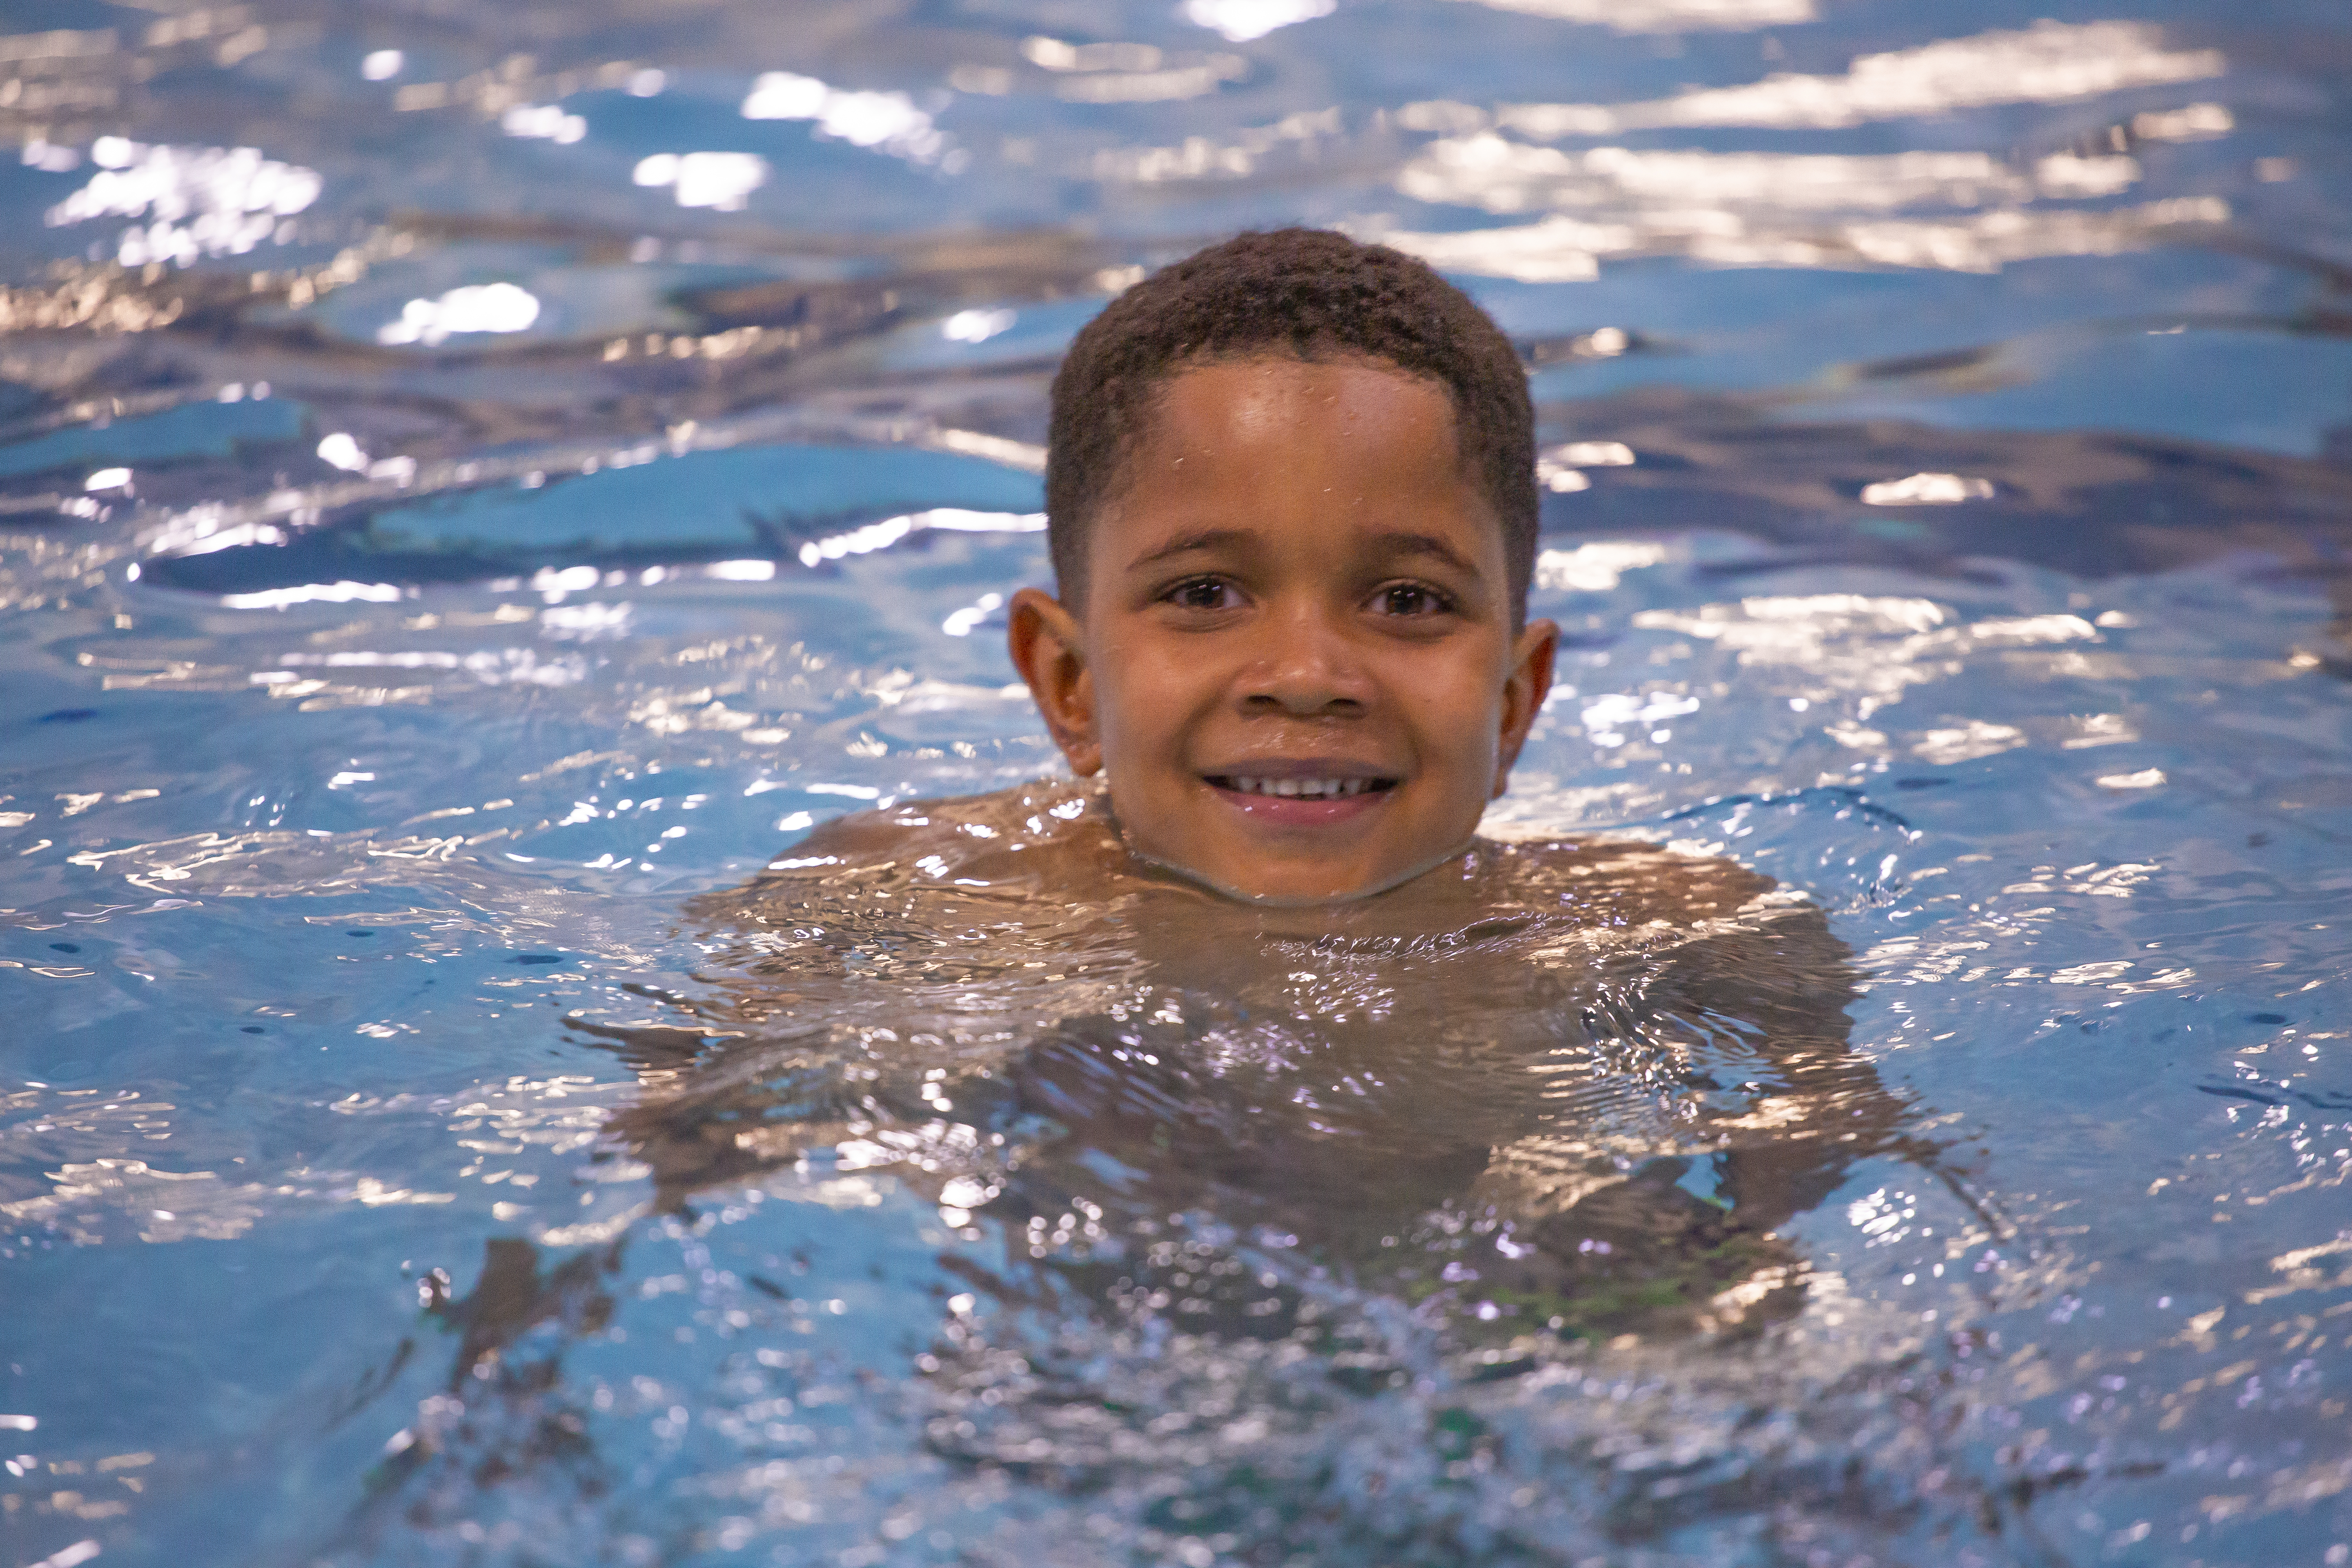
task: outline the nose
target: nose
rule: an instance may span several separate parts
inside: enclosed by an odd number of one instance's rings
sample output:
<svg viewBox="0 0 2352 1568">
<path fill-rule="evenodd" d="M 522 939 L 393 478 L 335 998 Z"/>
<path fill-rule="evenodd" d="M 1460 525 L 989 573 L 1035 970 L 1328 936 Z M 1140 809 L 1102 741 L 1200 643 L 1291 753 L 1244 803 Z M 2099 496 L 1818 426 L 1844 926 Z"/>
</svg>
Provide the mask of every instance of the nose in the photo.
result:
<svg viewBox="0 0 2352 1568">
<path fill-rule="evenodd" d="M 1360 716 L 1370 702 L 1369 679 L 1343 628 L 1320 606 L 1302 604 L 1265 619 L 1263 646 L 1242 673 L 1241 700 L 1245 712 L 1305 718 L 1329 718 Z"/>
</svg>

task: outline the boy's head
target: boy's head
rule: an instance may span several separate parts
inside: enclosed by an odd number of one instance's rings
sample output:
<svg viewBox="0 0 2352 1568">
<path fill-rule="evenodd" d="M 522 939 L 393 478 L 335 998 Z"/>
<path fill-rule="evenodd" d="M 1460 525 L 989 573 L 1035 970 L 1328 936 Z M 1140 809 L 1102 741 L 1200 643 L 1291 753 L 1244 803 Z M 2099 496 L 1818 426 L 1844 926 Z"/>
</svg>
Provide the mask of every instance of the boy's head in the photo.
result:
<svg viewBox="0 0 2352 1568">
<path fill-rule="evenodd" d="M 1061 599 L 1075 610 L 1083 606 L 1090 534 L 1100 510 L 1119 489 L 1127 466 L 1171 379 L 1187 368 L 1268 354 L 1307 361 L 1367 358 L 1444 388 L 1452 403 L 1457 448 L 1465 479 L 1482 492 L 1502 530 L 1515 628 L 1523 619 L 1539 529 L 1533 416 L 1525 371 L 1510 342 L 1474 301 L 1421 261 L 1384 246 L 1363 245 L 1332 231 L 1295 228 L 1244 235 L 1199 252 L 1142 280 L 1112 302 L 1076 336 L 1053 383 L 1046 484 L 1049 544 Z"/>
<path fill-rule="evenodd" d="M 1260 900 L 1312 903 L 1392 888 L 1461 850 L 1504 778 L 1548 690 L 1556 628 L 1523 621 L 1537 532 L 1532 421 L 1524 373 L 1506 339 L 1476 306 L 1416 260 L 1332 234 L 1295 229 L 1229 241 L 1139 284 L 1081 332 L 1055 382 L 1046 493 L 1060 600 L 1026 589 L 1013 605 L 1012 652 L 1074 770 L 1107 772 L 1114 808 L 1136 849 L 1228 892 Z"/>
</svg>

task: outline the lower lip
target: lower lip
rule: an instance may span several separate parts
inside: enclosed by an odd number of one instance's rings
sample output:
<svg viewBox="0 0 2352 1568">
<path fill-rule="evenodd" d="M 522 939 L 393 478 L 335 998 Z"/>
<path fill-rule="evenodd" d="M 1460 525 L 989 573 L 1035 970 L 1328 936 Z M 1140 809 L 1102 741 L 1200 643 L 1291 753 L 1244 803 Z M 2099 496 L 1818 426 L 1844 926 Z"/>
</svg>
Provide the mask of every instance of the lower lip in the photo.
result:
<svg viewBox="0 0 2352 1568">
<path fill-rule="evenodd" d="M 1316 828 L 1348 822 L 1378 807 L 1393 793 L 1394 785 L 1387 790 L 1371 790 L 1336 798 L 1307 798 L 1242 792 L 1212 784 L 1209 787 L 1215 795 L 1255 821 L 1280 827 Z"/>
</svg>

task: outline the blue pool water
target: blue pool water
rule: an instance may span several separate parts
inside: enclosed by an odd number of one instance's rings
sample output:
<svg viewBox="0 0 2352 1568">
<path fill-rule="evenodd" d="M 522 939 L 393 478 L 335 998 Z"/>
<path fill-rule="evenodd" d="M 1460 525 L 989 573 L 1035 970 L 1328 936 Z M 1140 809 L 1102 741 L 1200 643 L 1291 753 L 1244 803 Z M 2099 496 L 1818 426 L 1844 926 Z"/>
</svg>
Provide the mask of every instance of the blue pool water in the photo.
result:
<svg viewBox="0 0 2352 1568">
<path fill-rule="evenodd" d="M 2334 4 L 1920 6 L 1883 0 L 1029 0 L 532 9 L 17 0 L 1 36 L 0 623 L 0 1568 L 38 1563 L 2345 1563 L 2352 1559 L 2352 942 L 2351 28 Z M 1793 1287 L 1744 1331 L 1626 1320 L 1563 1334 L 1319 1252 L 1235 1187 L 1140 1210 L 1134 1171 L 987 1097 L 1034 1041 L 1174 986 L 1231 1096 L 1293 1058 L 1246 1057 L 1212 982 L 1147 974 L 1099 931 L 1007 916 L 957 1035 L 903 973 L 939 929 L 811 896 L 833 935 L 781 937 L 736 890 L 845 811 L 1020 784 L 1057 766 L 1001 650 L 1003 597 L 1045 576 L 1037 446 L 1059 345 L 1139 271 L 1245 226 L 1329 224 L 1429 256 L 1524 343 L 1549 458 L 1537 608 L 1569 632 L 1560 680 L 1494 828 L 1603 834 L 1752 868 L 1817 905 L 1834 941 L 1865 1153 L 1832 1154 L 1770 1244 Z M 1597 1170 L 1705 1218 L 1721 1168 L 1596 1100 Z M 1287 1337 L 1087 1285 L 1101 1258 L 1139 1279 L 1259 1281 Z M 1341 943 L 1297 960 L 1344 1003 L 1385 973 Z M 1258 1020 L 1292 1048 L 1341 1015 L 1328 996 Z M 763 1019 L 784 994 L 821 998 L 798 1035 Z M 877 1138 L 935 1138 L 934 1169 Z"/>
</svg>

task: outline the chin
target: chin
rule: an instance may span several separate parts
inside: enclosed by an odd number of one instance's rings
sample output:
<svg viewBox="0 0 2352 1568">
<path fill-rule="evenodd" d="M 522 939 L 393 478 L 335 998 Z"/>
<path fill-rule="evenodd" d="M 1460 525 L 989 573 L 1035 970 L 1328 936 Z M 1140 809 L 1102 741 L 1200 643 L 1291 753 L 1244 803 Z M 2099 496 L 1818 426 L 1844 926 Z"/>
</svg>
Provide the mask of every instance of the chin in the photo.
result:
<svg viewBox="0 0 2352 1568">
<path fill-rule="evenodd" d="M 1230 900 L 1262 908 L 1307 908 L 1342 905 L 1370 899 L 1391 890 L 1458 857 L 1470 847 L 1466 835 L 1463 842 L 1435 855 L 1388 868 L 1377 868 L 1352 878 L 1334 879 L 1303 867 L 1295 873 L 1268 877 L 1189 863 L 1186 858 L 1129 845 L 1140 858 Z"/>
</svg>

